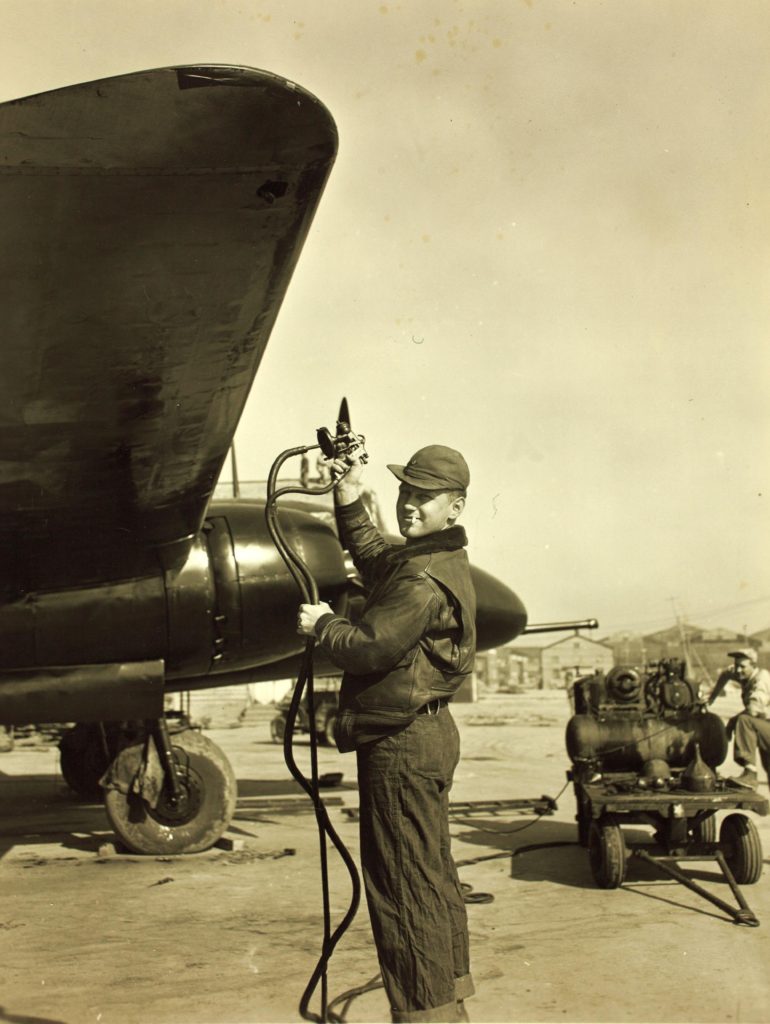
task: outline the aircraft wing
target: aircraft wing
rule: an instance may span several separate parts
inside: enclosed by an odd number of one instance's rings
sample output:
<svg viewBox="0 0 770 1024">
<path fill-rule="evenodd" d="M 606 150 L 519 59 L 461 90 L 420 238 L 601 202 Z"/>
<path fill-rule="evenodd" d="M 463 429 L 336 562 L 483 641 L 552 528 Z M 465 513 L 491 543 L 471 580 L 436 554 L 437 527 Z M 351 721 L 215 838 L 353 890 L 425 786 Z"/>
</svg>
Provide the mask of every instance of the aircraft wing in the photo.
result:
<svg viewBox="0 0 770 1024">
<path fill-rule="evenodd" d="M 305 90 L 272 74 L 247 68 L 196 66 L 153 70 L 68 87 L 0 105 L 0 582 L 7 595 L 143 575 L 182 565 L 200 526 L 336 152 L 336 129 L 327 109 Z"/>
</svg>

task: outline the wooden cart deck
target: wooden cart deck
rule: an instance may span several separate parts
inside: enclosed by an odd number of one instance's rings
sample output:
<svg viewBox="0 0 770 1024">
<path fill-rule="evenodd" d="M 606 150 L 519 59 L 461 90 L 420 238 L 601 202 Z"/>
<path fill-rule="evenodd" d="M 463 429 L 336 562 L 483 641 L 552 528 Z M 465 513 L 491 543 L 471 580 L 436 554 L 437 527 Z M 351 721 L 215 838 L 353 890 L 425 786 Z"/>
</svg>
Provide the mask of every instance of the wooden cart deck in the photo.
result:
<svg viewBox="0 0 770 1024">
<path fill-rule="evenodd" d="M 599 817 L 602 813 L 629 814 L 636 812 L 656 812 L 668 817 L 678 804 L 683 809 L 675 816 L 689 818 L 703 811 L 716 811 L 730 809 L 747 810 L 765 817 L 770 811 L 770 801 L 755 791 L 734 786 L 724 780 L 719 780 L 715 791 L 699 793 L 676 787 L 659 790 L 638 788 L 636 775 L 604 777 L 598 782 L 579 783 L 580 787 L 589 805 L 592 817 Z"/>
</svg>

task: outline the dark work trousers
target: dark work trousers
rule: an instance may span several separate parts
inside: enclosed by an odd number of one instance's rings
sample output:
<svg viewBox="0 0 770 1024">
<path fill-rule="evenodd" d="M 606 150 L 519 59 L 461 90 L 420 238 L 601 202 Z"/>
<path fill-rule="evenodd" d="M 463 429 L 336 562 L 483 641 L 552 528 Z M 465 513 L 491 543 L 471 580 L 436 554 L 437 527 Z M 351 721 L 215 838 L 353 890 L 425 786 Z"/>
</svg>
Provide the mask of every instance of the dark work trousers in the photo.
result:
<svg viewBox="0 0 770 1024">
<path fill-rule="evenodd" d="M 363 876 L 372 929 L 393 1021 L 451 1022 L 458 1019 L 457 1002 L 472 994 L 466 910 L 457 872 L 451 856 L 448 817 L 448 803 L 453 774 L 459 760 L 459 734 L 448 707 L 441 708 L 435 715 L 420 714 L 404 731 L 361 746 L 357 752 L 360 799 L 360 839 Z"/>
<path fill-rule="evenodd" d="M 739 765 L 755 767 L 758 748 L 763 767 L 770 778 L 770 720 L 750 716 L 747 712 L 742 712 L 735 718 L 734 747 L 734 759 Z"/>
</svg>

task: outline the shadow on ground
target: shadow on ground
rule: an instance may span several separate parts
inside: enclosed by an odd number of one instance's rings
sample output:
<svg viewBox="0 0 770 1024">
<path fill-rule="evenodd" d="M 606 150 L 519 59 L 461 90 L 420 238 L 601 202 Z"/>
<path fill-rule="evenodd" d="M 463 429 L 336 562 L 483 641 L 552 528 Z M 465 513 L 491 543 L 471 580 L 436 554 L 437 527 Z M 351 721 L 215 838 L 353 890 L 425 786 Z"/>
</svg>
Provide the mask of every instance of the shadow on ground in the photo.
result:
<svg viewBox="0 0 770 1024">
<path fill-rule="evenodd" d="M 73 851 L 96 853 L 101 845 L 115 839 L 102 802 L 90 800 L 76 794 L 67 787 L 60 775 L 50 774 L 11 776 L 0 774 L 0 860 L 12 850 L 27 846 L 55 847 Z M 283 780 L 239 779 L 238 784 L 238 799 L 230 831 L 246 836 L 251 834 L 237 827 L 237 822 L 264 821 L 269 816 L 313 814 L 313 804 L 299 784 L 289 777 Z M 335 780 L 332 785 L 323 787 L 322 795 L 328 807 L 337 807 L 343 804 L 343 792 L 357 789 L 356 783 Z"/>
<path fill-rule="evenodd" d="M 2 1006 L 0 1006 L 0 1024 L 65 1024 L 60 1020 L 54 1020 L 50 1018 L 44 1018 L 12 1013 Z"/>
<path fill-rule="evenodd" d="M 458 859 L 456 864 L 460 868 L 495 859 L 509 860 L 511 879 L 529 882 L 542 882 L 582 889 L 596 889 L 597 885 L 591 872 L 588 851 L 577 843 L 577 825 L 543 818 L 504 825 L 499 819 L 478 819 L 473 828 L 454 834 L 457 840 L 480 847 L 478 855 Z M 628 856 L 623 891 L 702 915 L 732 922 L 732 918 L 722 909 L 711 903 L 708 898 L 693 892 L 652 863 Z M 678 865 L 685 874 L 713 896 L 731 906 L 738 907 L 727 881 L 716 863 L 705 859 L 695 868 L 692 863 Z M 652 843 L 650 833 L 637 829 L 626 829 L 623 834 L 627 844 L 644 844 L 652 853 L 656 849 Z M 748 897 L 751 891 L 748 887 L 743 897 Z"/>
</svg>

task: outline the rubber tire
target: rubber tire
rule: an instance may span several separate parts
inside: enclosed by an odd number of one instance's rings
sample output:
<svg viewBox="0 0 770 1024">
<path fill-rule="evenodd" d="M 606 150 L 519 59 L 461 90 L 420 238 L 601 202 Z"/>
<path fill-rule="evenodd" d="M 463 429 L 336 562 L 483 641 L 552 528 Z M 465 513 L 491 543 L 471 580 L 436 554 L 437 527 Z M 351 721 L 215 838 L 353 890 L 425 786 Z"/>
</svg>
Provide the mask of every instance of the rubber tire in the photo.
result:
<svg viewBox="0 0 770 1024">
<path fill-rule="evenodd" d="M 325 730 L 325 743 L 332 747 L 336 747 L 336 731 L 337 717 L 336 713 L 331 712 L 326 719 Z"/>
<path fill-rule="evenodd" d="M 65 782 L 74 792 L 83 798 L 92 802 L 100 802 L 103 798 L 103 790 L 98 782 L 109 766 L 109 759 L 104 751 L 98 725 L 84 724 L 77 724 L 63 735 L 59 743 L 60 757 L 60 769 Z"/>
<path fill-rule="evenodd" d="M 271 738 L 274 743 L 281 744 L 283 743 L 286 724 L 285 718 L 276 716 L 278 717 L 272 719 L 270 723 L 270 732 Z"/>
<path fill-rule="evenodd" d="M 727 816 L 722 823 L 720 831 L 720 847 L 724 857 L 738 885 L 755 884 L 762 874 L 763 860 L 761 839 L 754 823 L 744 814 L 736 813 Z"/>
<path fill-rule="evenodd" d="M 189 730 L 172 737 L 172 748 L 177 759 L 180 779 L 188 772 L 199 794 L 198 805 L 186 819 L 170 824 L 164 821 L 137 794 L 124 794 L 115 788 L 105 791 L 105 806 L 110 823 L 123 844 L 134 852 L 147 855 L 196 853 L 210 848 L 226 830 L 234 813 L 237 795 L 237 784 L 232 767 L 220 748 L 197 731 Z M 138 744 L 122 750 L 116 761 L 125 761 L 120 774 L 134 776 L 141 763 L 145 744 Z"/>
<path fill-rule="evenodd" d="M 717 825 L 716 816 L 712 814 L 711 816 L 695 824 L 691 830 L 692 839 L 695 843 L 704 844 L 716 843 L 717 839 Z"/>
<path fill-rule="evenodd" d="M 624 881 L 626 870 L 626 852 L 622 831 L 614 815 L 605 814 L 598 820 L 593 820 L 589 826 L 588 839 L 589 862 L 594 879 L 600 888 L 611 889 L 620 887 Z"/>
</svg>

